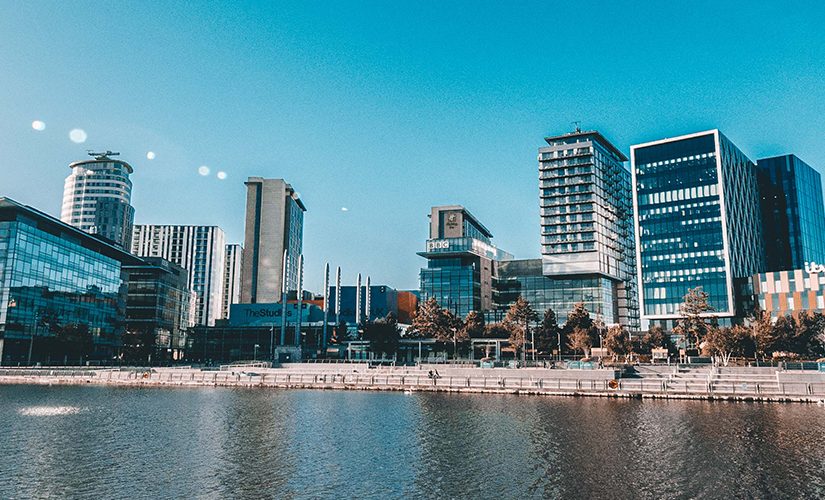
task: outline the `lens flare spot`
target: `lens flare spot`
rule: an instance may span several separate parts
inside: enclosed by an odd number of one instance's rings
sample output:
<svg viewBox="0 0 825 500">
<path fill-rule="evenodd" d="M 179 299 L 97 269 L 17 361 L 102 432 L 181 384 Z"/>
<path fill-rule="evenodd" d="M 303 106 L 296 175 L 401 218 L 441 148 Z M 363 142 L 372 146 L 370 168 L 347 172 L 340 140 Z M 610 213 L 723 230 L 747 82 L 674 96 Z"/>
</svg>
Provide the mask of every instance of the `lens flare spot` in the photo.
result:
<svg viewBox="0 0 825 500">
<path fill-rule="evenodd" d="M 201 176 L 205 176 L 209 175 L 210 171 L 210 169 L 208 166 L 204 165 L 203 165 L 198 168 L 198 172 Z"/>
<path fill-rule="evenodd" d="M 224 171 L 218 171 L 216 175 L 219 180 L 225 180 L 227 177 L 227 173 Z"/>
<path fill-rule="evenodd" d="M 347 212 L 350 210 L 346 207 L 341 207 L 340 211 L 341 210 L 343 212 Z"/>
<path fill-rule="evenodd" d="M 78 144 L 86 142 L 87 138 L 87 133 L 82 129 L 72 129 L 69 133 L 69 137 L 71 141 Z"/>
<path fill-rule="evenodd" d="M 156 154 L 152 151 L 148 151 L 146 154 L 146 158 L 149 160 L 153 160 L 156 158 Z"/>
<path fill-rule="evenodd" d="M 41 131 L 45 130 L 46 126 L 45 122 L 44 122 L 40 120 L 34 120 L 31 125 L 32 129 L 36 131 Z"/>
</svg>

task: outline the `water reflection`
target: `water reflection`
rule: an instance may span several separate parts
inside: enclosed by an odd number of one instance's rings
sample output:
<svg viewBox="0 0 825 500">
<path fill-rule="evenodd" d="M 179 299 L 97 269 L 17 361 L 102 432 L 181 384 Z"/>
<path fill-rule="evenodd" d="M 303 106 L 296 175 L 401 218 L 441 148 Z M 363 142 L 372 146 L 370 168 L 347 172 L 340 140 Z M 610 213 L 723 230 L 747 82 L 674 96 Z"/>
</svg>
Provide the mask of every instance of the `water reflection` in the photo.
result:
<svg viewBox="0 0 825 500">
<path fill-rule="evenodd" d="M 825 411 L 815 406 L 695 402 L 648 402 L 625 400 L 323 391 L 292 391 L 212 388 L 171 390 L 86 387 L 42 387 L 0 386 L 0 418 L 7 425 L 0 446 L 0 498 L 13 497 L 386 498 L 414 497 L 435 498 L 636 498 L 823 497 L 825 481 Z M 31 413 L 32 408 L 79 408 L 83 411 Z"/>
</svg>

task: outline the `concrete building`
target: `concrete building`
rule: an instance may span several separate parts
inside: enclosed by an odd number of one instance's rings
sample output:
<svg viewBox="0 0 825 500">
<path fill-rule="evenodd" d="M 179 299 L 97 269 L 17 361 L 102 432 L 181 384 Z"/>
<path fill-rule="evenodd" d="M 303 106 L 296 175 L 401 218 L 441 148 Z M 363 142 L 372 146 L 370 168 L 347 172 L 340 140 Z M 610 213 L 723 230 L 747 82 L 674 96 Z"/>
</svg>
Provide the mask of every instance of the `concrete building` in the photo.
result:
<svg viewBox="0 0 825 500">
<path fill-rule="evenodd" d="M 190 290 L 194 291 L 197 297 L 195 308 L 195 322 L 199 325 L 214 325 L 215 320 L 222 318 L 225 263 L 225 238 L 223 230 L 216 226 L 164 225 L 135 225 L 131 252 L 142 257 L 160 257 L 180 266 L 188 271 L 188 285 Z"/>
<path fill-rule="evenodd" d="M 551 279 L 541 281 L 541 288 L 549 293 L 543 303 L 557 305 L 553 308 L 561 318 L 567 312 L 569 302 L 591 303 L 590 313 L 607 324 L 621 324 L 633 330 L 639 329 L 639 316 L 635 281 L 636 277 L 632 215 L 630 173 L 623 164 L 628 159 L 598 131 L 577 131 L 544 139 L 548 144 L 538 150 L 540 195 L 542 275 Z M 529 277 L 534 274 L 535 266 L 527 265 L 530 269 Z M 513 270 L 526 266 L 512 266 Z M 551 298 L 555 293 L 559 298 Z"/>
<path fill-rule="evenodd" d="M 130 203 L 132 186 L 129 176 L 134 170 L 126 161 L 110 158 L 118 154 L 108 151 L 104 153 L 91 153 L 93 159 L 70 163 L 71 174 L 65 179 L 61 216 L 61 220 L 88 233 L 103 237 L 113 242 L 121 248 L 128 250 L 130 246 L 134 216 L 134 210 Z"/>
<path fill-rule="evenodd" d="M 442 306 L 463 319 L 470 311 L 482 312 L 493 307 L 493 279 L 495 275 L 497 262 L 506 259 L 512 259 L 512 255 L 495 247 L 492 242 L 492 233 L 465 208 L 458 205 L 432 207 L 430 217 L 430 233 L 426 243 L 426 250 L 417 254 L 427 259 L 427 267 L 420 270 L 420 279 L 421 301 L 426 301 L 433 297 Z"/>
<path fill-rule="evenodd" d="M 302 252 L 303 214 L 306 209 L 297 192 L 282 179 L 265 179 L 258 177 L 250 177 L 245 184 L 247 188 L 247 196 L 241 291 L 241 303 L 272 303 L 281 301 L 281 289 L 284 251 L 287 251 L 286 269 L 287 289 L 296 287 L 298 279 L 298 259 Z"/>
<path fill-rule="evenodd" d="M 821 177 L 818 172 L 793 154 L 757 160 L 757 164 L 763 227 L 766 253 L 766 270 L 775 271 L 801 269 L 808 263 L 825 263 L 825 208 L 823 201 Z"/>
<path fill-rule="evenodd" d="M 225 256 L 224 277 L 223 281 L 224 285 L 222 301 L 222 319 L 229 319 L 230 305 L 240 303 L 240 296 L 241 286 L 243 249 L 241 245 L 235 244 L 227 244 L 225 250 Z"/>
<path fill-rule="evenodd" d="M 126 294 L 122 274 L 122 266 L 143 264 L 140 260 L 107 240 L 96 237 L 32 208 L 6 198 L 0 198 L 0 363 L 10 365 L 35 363 L 80 364 L 88 360 L 111 361 L 118 355 L 124 328 Z"/>
<path fill-rule="evenodd" d="M 706 315 L 718 317 L 722 324 L 729 323 L 737 314 L 738 289 L 756 273 L 763 271 L 765 262 L 756 167 L 736 146 L 716 129 L 632 146 L 631 157 L 634 190 L 633 195 L 640 304 L 643 320 L 660 324 L 669 330 L 679 318 L 679 308 L 689 288 L 701 287 L 709 296 L 709 301 L 714 310 Z"/>
</svg>

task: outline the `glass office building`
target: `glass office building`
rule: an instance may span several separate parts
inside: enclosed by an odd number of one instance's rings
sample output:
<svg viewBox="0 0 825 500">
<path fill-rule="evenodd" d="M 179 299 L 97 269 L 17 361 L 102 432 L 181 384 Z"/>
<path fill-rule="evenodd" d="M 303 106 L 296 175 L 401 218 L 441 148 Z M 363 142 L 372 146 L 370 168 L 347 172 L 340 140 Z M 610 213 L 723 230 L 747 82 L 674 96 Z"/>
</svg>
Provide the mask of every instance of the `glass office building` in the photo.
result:
<svg viewBox="0 0 825 500">
<path fill-rule="evenodd" d="M 562 324 L 566 321 L 567 315 L 577 303 L 582 302 L 593 319 L 601 319 L 605 324 L 619 323 L 618 306 L 616 301 L 618 282 L 609 278 L 595 274 L 587 276 L 546 276 L 543 272 L 541 259 L 508 260 L 500 263 L 495 281 L 495 294 L 496 309 L 487 313 L 484 318 L 489 322 L 495 322 L 503 320 L 509 307 L 520 296 L 528 301 L 541 318 L 547 309 L 552 309 L 556 314 L 558 322 Z"/>
<path fill-rule="evenodd" d="M 126 335 L 124 339 L 124 350 L 131 349 L 131 361 L 140 362 L 151 362 L 170 361 L 182 359 L 185 346 L 187 329 L 194 326 L 194 316 L 190 310 L 192 295 L 188 287 L 188 271 L 162 258 L 148 257 L 143 259 L 144 264 L 123 266 L 124 275 L 127 283 L 126 320 Z"/>
<path fill-rule="evenodd" d="M 420 271 L 421 302 L 434 297 L 440 305 L 462 318 L 472 311 L 482 312 L 493 308 L 493 281 L 498 261 L 512 259 L 512 255 L 497 248 L 492 243 L 492 233 L 461 205 L 433 207 L 430 216 L 430 237 L 426 243 L 426 250 L 417 254 L 427 259 L 427 267 Z"/>
<path fill-rule="evenodd" d="M 636 228 L 636 246 L 642 319 L 671 328 L 679 316 L 679 308 L 688 289 L 700 287 L 709 294 L 709 301 L 714 310 L 710 315 L 728 319 L 737 315 L 735 284 L 737 280 L 748 280 L 764 267 L 765 255 L 762 237 L 756 167 L 739 149 L 717 130 L 703 132 L 632 146 L 633 199 Z"/>
<path fill-rule="evenodd" d="M 65 363 L 76 364 L 90 360 L 112 360 L 118 353 L 124 328 L 125 296 L 121 272 L 122 264 L 139 264 L 139 260 L 110 243 L 86 233 L 34 209 L 0 197 L 0 360 L 4 365 L 42 362 L 54 364 Z"/>
<path fill-rule="evenodd" d="M 585 302 L 592 302 L 594 296 L 602 297 L 588 310 L 608 324 L 619 323 L 634 331 L 639 329 L 639 313 L 636 298 L 636 279 L 630 174 L 624 164 L 628 158 L 599 132 L 577 130 L 571 133 L 545 138 L 547 145 L 538 150 L 539 169 L 542 264 L 542 273 L 548 278 L 536 293 L 544 293 L 544 290 L 568 288 Z M 593 283 L 598 283 L 597 288 L 611 290 L 606 294 L 589 294 Z M 568 310 L 561 302 L 550 301 Z"/>
<path fill-rule="evenodd" d="M 757 164 L 766 254 L 766 271 L 776 271 L 802 269 L 808 263 L 825 263 L 825 210 L 823 203 L 821 177 L 817 171 L 794 155 L 790 154 L 758 160 Z"/>
</svg>

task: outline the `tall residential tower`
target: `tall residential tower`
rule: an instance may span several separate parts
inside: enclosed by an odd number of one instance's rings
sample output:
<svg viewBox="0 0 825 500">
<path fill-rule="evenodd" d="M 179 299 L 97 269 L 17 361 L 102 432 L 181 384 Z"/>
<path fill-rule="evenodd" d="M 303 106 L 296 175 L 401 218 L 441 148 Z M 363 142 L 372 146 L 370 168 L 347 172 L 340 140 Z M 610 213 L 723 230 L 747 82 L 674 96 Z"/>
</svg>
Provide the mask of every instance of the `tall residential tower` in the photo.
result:
<svg viewBox="0 0 825 500">
<path fill-rule="evenodd" d="M 89 233 L 103 237 L 126 250 L 130 248 L 134 215 L 134 210 L 130 203 L 132 186 L 129 176 L 134 170 L 126 161 L 110 158 L 119 154 L 108 151 L 104 153 L 89 153 L 94 159 L 75 162 L 68 166 L 72 171 L 65 181 L 61 215 L 61 221 Z"/>
<path fill-rule="evenodd" d="M 224 266 L 222 318 L 227 319 L 229 318 L 230 305 L 240 303 L 241 276 L 242 270 L 242 255 L 243 249 L 241 245 L 237 244 L 227 244 L 225 251 L 225 266 Z"/>
</svg>

